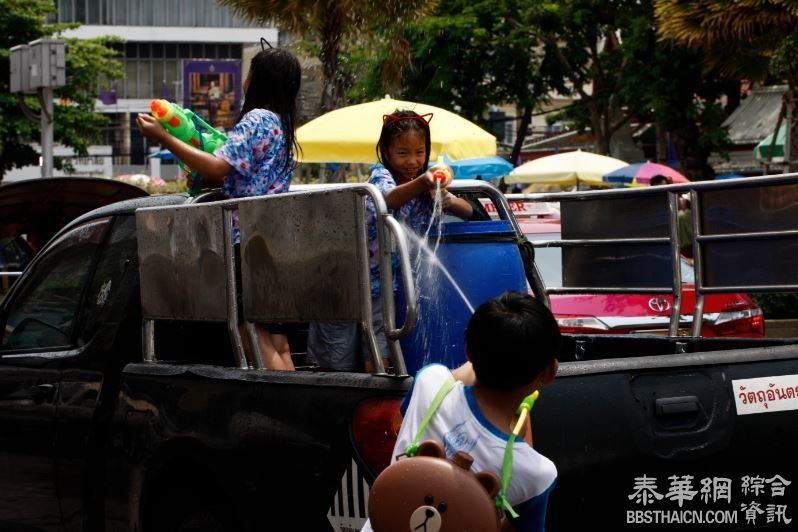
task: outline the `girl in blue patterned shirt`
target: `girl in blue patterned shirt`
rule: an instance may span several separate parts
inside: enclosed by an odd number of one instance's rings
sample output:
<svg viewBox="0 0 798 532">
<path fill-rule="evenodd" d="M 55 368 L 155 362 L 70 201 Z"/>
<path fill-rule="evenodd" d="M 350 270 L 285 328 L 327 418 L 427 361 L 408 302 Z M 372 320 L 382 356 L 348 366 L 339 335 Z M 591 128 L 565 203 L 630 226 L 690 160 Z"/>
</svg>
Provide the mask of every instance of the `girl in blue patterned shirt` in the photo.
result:
<svg viewBox="0 0 798 532">
<path fill-rule="evenodd" d="M 397 219 L 418 234 L 424 236 L 433 220 L 436 184 L 429 166 L 431 146 L 431 137 L 429 123 L 433 114 L 421 115 L 409 110 L 396 110 L 392 114 L 383 116 L 381 135 L 376 148 L 379 164 L 373 168 L 368 182 L 375 185 L 383 194 L 387 207 Z M 381 289 L 380 284 L 376 215 L 373 202 L 367 201 L 366 207 L 367 215 L 372 298 L 374 310 L 373 321 L 383 356 L 387 358 L 387 340 L 384 334 L 379 298 Z M 441 209 L 463 219 L 469 219 L 473 213 L 472 205 L 442 189 Z"/>
<path fill-rule="evenodd" d="M 392 114 L 384 116 L 381 135 L 376 148 L 379 164 L 374 166 L 368 182 L 376 186 L 384 196 L 387 207 L 394 217 L 408 226 L 415 232 L 423 236 L 433 221 L 434 199 L 436 184 L 429 166 L 431 142 L 429 123 L 432 115 L 421 115 L 409 110 L 397 110 Z M 357 326 L 351 324 L 313 323 L 309 331 L 308 354 L 323 368 L 351 371 L 359 368 L 358 351 L 362 351 L 366 370 L 371 372 L 366 342 L 359 342 Z M 387 369 L 389 353 L 383 325 L 380 295 L 380 283 L 376 215 L 373 201 L 366 200 L 372 303 L 372 321 L 378 344 Z M 443 190 L 441 200 L 442 210 L 464 219 L 471 218 L 473 211 L 471 205 L 463 199 L 456 197 Z"/>
<path fill-rule="evenodd" d="M 286 50 L 278 48 L 266 48 L 253 57 L 248 75 L 244 83 L 244 103 L 237 123 L 227 134 L 229 140 L 212 155 L 183 142 L 169 134 L 154 117 L 148 114 L 139 114 L 136 123 L 144 136 L 161 144 L 188 166 L 200 173 L 204 186 L 221 187 L 226 198 L 237 198 L 287 192 L 293 175 L 293 155 L 296 144 L 295 135 L 296 101 L 301 79 L 301 68 L 296 58 Z M 280 324 L 256 324 L 260 348 L 266 368 L 272 369 L 293 370 L 288 341 Z M 250 363 L 252 358 L 247 335 L 242 330 L 242 338 Z M 240 236 L 236 217 L 234 221 L 234 242 L 238 244 Z"/>
</svg>

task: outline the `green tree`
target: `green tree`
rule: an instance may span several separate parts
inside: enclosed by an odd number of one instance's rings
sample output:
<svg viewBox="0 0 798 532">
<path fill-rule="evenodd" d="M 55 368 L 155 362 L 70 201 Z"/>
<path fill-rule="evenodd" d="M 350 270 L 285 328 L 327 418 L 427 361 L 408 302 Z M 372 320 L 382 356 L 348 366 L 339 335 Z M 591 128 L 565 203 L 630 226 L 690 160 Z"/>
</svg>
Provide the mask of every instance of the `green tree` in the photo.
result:
<svg viewBox="0 0 798 532">
<path fill-rule="evenodd" d="M 658 41 L 652 2 L 640 2 L 645 9 L 628 21 L 622 33 L 623 45 L 621 49 L 628 68 L 619 85 L 619 94 L 627 114 L 635 116 L 639 121 L 654 122 L 661 133 L 669 132 L 675 144 L 682 171 L 690 180 L 705 180 L 714 178 L 714 172 L 707 161 L 713 152 L 724 152 L 729 146 L 728 133 L 721 125 L 730 111 L 739 104 L 739 82 L 726 81 L 713 70 L 705 70 L 700 52 L 675 44 Z M 664 146 L 658 152 L 664 160 Z"/>
<path fill-rule="evenodd" d="M 10 48 L 36 39 L 54 36 L 59 32 L 77 25 L 55 24 L 45 24 L 45 17 L 54 10 L 53 2 L 46 0 L 6 0 L 0 13 L 0 180 L 7 171 L 15 167 L 37 164 L 39 155 L 31 146 L 31 141 L 38 141 L 40 135 L 39 124 L 26 118 L 20 105 L 19 95 L 9 93 L 10 68 L 9 64 Z M 112 58 L 117 53 L 108 46 L 113 41 L 109 39 L 76 40 L 67 38 L 66 66 L 67 70 L 66 86 L 54 92 L 57 102 L 54 114 L 54 140 L 75 150 L 77 154 L 85 156 L 89 145 L 99 139 L 102 126 L 108 122 L 102 114 L 93 111 L 100 77 L 111 80 L 122 76 L 121 64 Z M 34 112 L 41 111 L 36 97 L 24 96 L 25 103 Z M 56 161 L 56 165 L 61 166 L 62 161 Z"/>
<path fill-rule="evenodd" d="M 342 43 L 349 38 L 356 38 L 359 33 L 369 30 L 373 24 L 378 23 L 385 27 L 398 27 L 424 15 L 434 9 L 437 2 L 433 0 L 376 1 L 372 0 L 353 1 L 337 0 L 218 0 L 221 4 L 227 6 L 244 18 L 261 24 L 274 23 L 285 30 L 307 39 L 317 39 L 320 43 L 320 55 L 324 80 L 321 106 L 323 113 L 342 106 L 346 103 L 347 78 L 342 73 Z"/>
<path fill-rule="evenodd" d="M 798 32 L 798 1 L 794 0 L 657 0 L 655 6 L 660 38 L 681 43 L 704 53 L 706 70 L 718 69 L 729 77 L 744 77 L 754 80 L 765 80 L 771 75 L 787 81 L 788 89 L 784 97 L 787 122 L 787 139 L 785 145 L 785 160 L 788 164 L 788 171 L 798 171 L 798 110 L 795 103 L 798 96 Z"/>
<path fill-rule="evenodd" d="M 630 115 L 624 111 L 620 95 L 622 81 L 629 71 L 629 60 L 623 53 L 620 32 L 643 9 L 640 2 L 632 0 L 561 0 L 557 2 L 546 3 L 533 21 L 539 28 L 547 46 L 547 51 L 555 57 L 563 69 L 572 89 L 580 98 L 580 104 L 590 126 L 596 152 L 602 154 L 609 154 L 611 137 L 629 120 Z"/>
<path fill-rule="evenodd" d="M 591 128 L 597 153 L 609 153 L 612 135 L 632 117 L 641 122 L 655 122 L 663 147 L 666 133 L 671 133 L 684 174 L 694 180 L 710 179 L 715 175 L 707 160 L 711 153 L 728 148 L 728 135 L 721 125 L 727 115 L 728 107 L 721 104 L 721 96 L 725 95 L 733 107 L 739 100 L 739 87 L 718 78 L 716 70 L 703 70 L 702 58 L 698 52 L 658 41 L 652 0 L 562 0 L 541 10 L 536 22 L 545 34 L 550 53 L 558 59 L 580 99 L 560 115 L 580 129 Z"/>
<path fill-rule="evenodd" d="M 492 104 L 515 104 L 521 115 L 511 160 L 516 160 L 529 127 L 534 109 L 546 100 L 548 93 L 555 89 L 565 92 L 562 75 L 555 64 L 546 60 L 541 43 L 534 28 L 527 23 L 531 11 L 536 9 L 537 2 L 526 0 L 473 1 L 463 0 L 443 0 L 434 15 L 410 25 L 401 36 L 410 49 L 410 61 L 401 72 L 401 95 L 407 99 L 423 101 L 449 109 L 486 127 L 485 111 Z M 385 73 L 387 61 L 376 61 L 370 88 L 385 89 Z M 379 76 L 382 84 L 372 81 Z"/>
</svg>

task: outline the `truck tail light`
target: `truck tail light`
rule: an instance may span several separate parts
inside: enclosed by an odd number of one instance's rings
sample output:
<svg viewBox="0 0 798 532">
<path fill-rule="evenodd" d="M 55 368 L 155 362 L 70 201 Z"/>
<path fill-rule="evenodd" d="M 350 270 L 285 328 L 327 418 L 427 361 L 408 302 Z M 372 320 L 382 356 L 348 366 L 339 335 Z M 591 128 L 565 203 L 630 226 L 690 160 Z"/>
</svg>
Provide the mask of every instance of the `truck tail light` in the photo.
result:
<svg viewBox="0 0 798 532">
<path fill-rule="evenodd" d="M 609 331 L 609 327 L 599 319 L 592 316 L 568 315 L 558 315 L 557 320 L 561 333 L 575 334 L 600 333 Z"/>
<path fill-rule="evenodd" d="M 762 310 L 758 308 L 747 309 L 734 311 L 721 312 L 713 322 L 715 331 L 718 336 L 728 336 L 753 333 L 764 335 L 764 320 Z"/>
<path fill-rule="evenodd" d="M 381 398 L 367 400 L 358 405 L 354 413 L 352 421 L 352 434 L 356 448 L 360 456 L 371 471 L 376 476 L 390 464 L 392 452 L 396 441 L 401 420 L 399 410 L 401 398 Z"/>
</svg>

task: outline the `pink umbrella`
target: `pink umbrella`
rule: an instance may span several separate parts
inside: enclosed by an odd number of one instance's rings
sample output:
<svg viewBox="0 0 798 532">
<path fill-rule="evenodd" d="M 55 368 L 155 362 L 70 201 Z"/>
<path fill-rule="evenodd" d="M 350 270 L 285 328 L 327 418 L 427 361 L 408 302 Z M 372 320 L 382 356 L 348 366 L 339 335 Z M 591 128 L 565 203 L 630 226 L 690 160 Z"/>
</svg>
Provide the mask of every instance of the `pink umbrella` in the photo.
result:
<svg viewBox="0 0 798 532">
<path fill-rule="evenodd" d="M 607 182 L 619 185 L 649 185 L 652 177 L 656 175 L 663 175 L 669 178 L 672 183 L 686 183 L 690 180 L 674 169 L 668 166 L 650 162 L 632 164 L 614 171 L 608 174 L 604 175 L 603 180 Z"/>
</svg>

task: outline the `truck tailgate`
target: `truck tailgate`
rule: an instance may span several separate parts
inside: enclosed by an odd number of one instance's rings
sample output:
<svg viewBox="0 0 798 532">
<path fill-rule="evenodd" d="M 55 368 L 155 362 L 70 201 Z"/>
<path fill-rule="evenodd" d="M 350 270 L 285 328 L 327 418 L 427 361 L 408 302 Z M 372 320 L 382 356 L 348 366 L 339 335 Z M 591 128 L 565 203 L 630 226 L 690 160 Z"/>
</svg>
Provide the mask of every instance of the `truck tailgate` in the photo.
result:
<svg viewBox="0 0 798 532">
<path fill-rule="evenodd" d="M 535 447 L 557 464 L 559 480 L 550 502 L 548 525 L 550 530 L 573 530 L 602 523 L 612 528 L 628 527 L 646 529 L 711 527 L 724 530 L 769 527 L 790 530 L 798 492 L 793 455 L 798 427 L 798 347 L 785 346 L 720 352 L 564 363 L 554 384 L 544 387 L 534 417 Z"/>
</svg>

